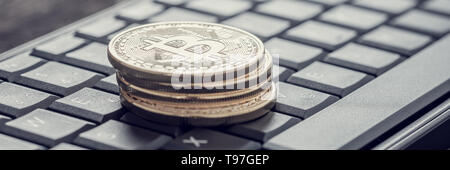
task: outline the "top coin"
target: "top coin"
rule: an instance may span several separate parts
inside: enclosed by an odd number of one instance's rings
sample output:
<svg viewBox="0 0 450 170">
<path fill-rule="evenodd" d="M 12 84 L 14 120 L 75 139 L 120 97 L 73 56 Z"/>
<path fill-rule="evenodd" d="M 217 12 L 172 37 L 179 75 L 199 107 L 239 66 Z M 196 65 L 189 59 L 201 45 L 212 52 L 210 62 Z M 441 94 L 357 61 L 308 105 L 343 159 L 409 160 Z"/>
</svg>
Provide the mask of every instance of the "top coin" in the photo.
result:
<svg viewBox="0 0 450 170">
<path fill-rule="evenodd" d="M 250 72 L 253 65 L 257 64 L 264 57 L 264 47 L 262 42 L 255 36 L 247 32 L 237 28 L 218 24 L 198 22 L 163 22 L 145 25 L 130 29 L 120 33 L 111 40 L 108 46 L 108 57 L 112 65 L 122 73 L 144 79 L 163 82 L 170 82 L 174 74 L 189 74 L 194 76 L 198 75 L 201 77 L 207 75 L 222 75 L 244 70 Z"/>
</svg>

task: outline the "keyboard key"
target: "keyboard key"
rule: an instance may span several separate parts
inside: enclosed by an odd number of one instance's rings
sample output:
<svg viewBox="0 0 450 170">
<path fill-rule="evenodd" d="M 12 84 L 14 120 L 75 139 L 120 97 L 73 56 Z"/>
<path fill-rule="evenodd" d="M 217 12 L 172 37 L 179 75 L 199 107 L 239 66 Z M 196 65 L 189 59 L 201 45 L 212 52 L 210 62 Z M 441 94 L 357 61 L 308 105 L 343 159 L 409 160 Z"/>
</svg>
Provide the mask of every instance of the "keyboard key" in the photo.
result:
<svg viewBox="0 0 450 170">
<path fill-rule="evenodd" d="M 292 126 L 301 121 L 300 119 L 296 118 L 290 116 L 275 112 L 271 112 L 266 115 L 258 119 L 254 120 L 250 122 L 234 125 L 226 129 L 227 132 L 246 137 L 257 141 L 264 142 Z"/>
<path fill-rule="evenodd" d="M 32 54 L 49 60 L 54 60 L 58 61 L 59 60 L 63 57 L 64 53 L 66 53 L 80 46 L 85 43 L 85 40 L 81 39 L 82 38 L 74 37 L 73 35 L 70 35 L 66 36 L 62 36 L 55 39 L 49 41 L 34 48 Z"/>
<path fill-rule="evenodd" d="M 150 22 L 174 21 L 195 21 L 210 22 L 214 23 L 218 21 L 218 18 L 214 16 L 200 13 L 180 8 L 174 7 L 173 7 L 166 10 L 160 14 L 155 16 L 150 19 Z"/>
<path fill-rule="evenodd" d="M 320 16 L 320 20 L 324 21 L 356 29 L 361 32 L 367 31 L 381 24 L 386 21 L 388 17 L 386 14 L 369 10 L 356 7 L 348 5 L 340 5 L 329 10 L 325 13 Z"/>
<path fill-rule="evenodd" d="M 42 146 L 32 143 L 22 140 L 9 136 L 2 134 L 0 134 L 0 150 L 42 150 L 46 149 Z"/>
<path fill-rule="evenodd" d="M 75 141 L 77 144 L 91 148 L 95 149 L 110 150 L 120 150 L 151 149 L 157 149 L 159 148 L 171 140 L 171 137 L 130 125 L 113 120 L 111 120 L 95 128 L 83 133 L 81 133 Z"/>
<path fill-rule="evenodd" d="M 270 52 L 273 57 L 279 57 L 279 65 L 297 70 L 298 70 L 308 65 L 314 61 L 319 59 L 319 58 L 325 56 L 322 49 L 309 46 L 290 41 L 277 38 L 273 38 L 265 43 L 266 49 Z M 276 59 L 275 62 L 276 64 Z"/>
<path fill-rule="evenodd" d="M 276 81 L 286 81 L 289 77 L 290 76 L 294 73 L 295 73 L 295 71 L 281 66 L 279 66 L 276 64 L 274 64 L 272 69 L 273 69 L 272 73 L 273 78 L 272 79 Z"/>
<path fill-rule="evenodd" d="M 326 57 L 324 61 L 345 67 L 368 73 L 374 75 L 380 75 L 384 72 L 388 70 L 401 61 L 400 55 L 361 45 L 351 43 L 342 48 L 331 53 Z"/>
<path fill-rule="evenodd" d="M 51 150 L 88 150 L 88 149 L 75 145 L 67 143 L 61 143 L 57 145 L 50 149 Z"/>
<path fill-rule="evenodd" d="M 42 59 L 35 57 L 31 56 L 27 53 L 25 53 L 17 56 L 15 56 L 1 62 L 0 63 L 0 78 L 3 78 L 11 82 L 12 82 L 16 79 L 23 73 L 33 69 L 45 63 L 46 62 Z"/>
<path fill-rule="evenodd" d="M 120 100 L 119 96 L 89 88 L 85 88 L 70 95 L 63 98 L 57 100 L 52 104 L 50 106 L 51 109 L 71 115 L 89 120 L 95 122 L 99 123 L 104 122 L 112 118 L 119 118 L 119 114 L 123 112 L 123 109 Z"/>
<path fill-rule="evenodd" d="M 431 37 L 424 35 L 412 32 L 391 27 L 387 26 L 382 26 L 373 31 L 370 32 L 361 37 L 359 41 L 362 43 L 384 49 L 393 51 L 409 56 L 417 52 L 431 41 Z"/>
<path fill-rule="evenodd" d="M 285 149 L 296 150 L 309 149 L 334 150 L 341 149 L 343 150 L 360 149 L 372 142 L 415 113 L 450 91 L 450 68 L 447 63 L 450 63 L 450 35 L 447 35 L 420 52 L 364 86 L 330 106 L 272 138 L 264 145 L 264 149 Z"/>
<path fill-rule="evenodd" d="M 288 114 L 294 116 L 303 118 L 307 118 L 317 112 L 337 101 L 339 98 L 331 95 L 319 92 L 301 87 L 281 82 L 278 85 L 279 89 L 279 92 L 275 108 L 276 111 Z"/>
<path fill-rule="evenodd" d="M 329 6 L 333 6 L 341 4 L 346 2 L 349 0 L 308 0 L 310 1 L 324 4 Z"/>
<path fill-rule="evenodd" d="M 242 138 L 235 136 L 216 131 L 205 129 L 194 129 L 177 138 L 162 148 L 168 150 L 255 150 L 260 149 L 261 145 L 259 143 Z"/>
<path fill-rule="evenodd" d="M 156 2 L 162 3 L 170 5 L 180 5 L 185 3 L 189 1 L 190 0 L 156 0 Z"/>
<path fill-rule="evenodd" d="M 401 16 L 398 17 L 392 21 L 392 24 L 398 26 L 410 29 L 428 34 L 439 37 L 450 31 L 450 19 L 447 17 L 420 10 L 411 10 Z"/>
<path fill-rule="evenodd" d="M 0 112 L 13 117 L 19 117 L 32 111 L 38 108 L 47 108 L 52 102 L 58 98 L 56 96 L 25 87 L 18 85 L 10 83 L 5 82 L 0 84 Z"/>
<path fill-rule="evenodd" d="M 450 1 L 446 0 L 431 0 L 424 2 L 423 8 L 428 10 L 444 14 L 450 15 Z"/>
<path fill-rule="evenodd" d="M 128 112 L 129 113 L 125 113 L 120 120 L 126 123 L 128 123 L 132 125 L 134 125 L 147 129 L 149 129 L 166 134 L 172 136 L 178 136 L 185 132 L 185 130 L 178 126 L 174 126 L 162 124 L 154 122 L 149 121 L 142 118 L 132 113 Z"/>
<path fill-rule="evenodd" d="M 227 1 L 219 0 L 192 0 L 194 1 L 189 1 L 186 5 L 187 8 L 189 8 L 214 14 L 218 15 L 222 17 L 228 17 L 250 9 L 252 7 L 252 3 L 248 1 L 236 0 L 225 0 Z"/>
<path fill-rule="evenodd" d="M 315 45 L 329 50 L 334 50 L 338 48 L 355 37 L 356 33 L 355 31 L 332 25 L 314 21 L 309 21 L 287 31 L 286 37 L 309 44 Z"/>
<path fill-rule="evenodd" d="M 97 88 L 111 93 L 118 94 L 119 94 L 119 88 L 116 77 L 116 74 L 114 74 L 109 76 L 105 78 L 104 78 L 98 82 L 95 86 L 95 88 Z"/>
<path fill-rule="evenodd" d="M 313 89 L 325 92 L 343 97 L 370 81 L 373 77 L 366 74 L 347 69 L 332 65 L 319 62 L 315 62 L 304 69 L 292 75 L 288 80 L 288 82 L 307 87 Z"/>
<path fill-rule="evenodd" d="M 85 87 L 90 87 L 94 85 L 97 81 L 104 77 L 92 72 L 67 65 L 55 62 L 49 62 L 38 68 L 23 74 L 21 76 L 17 81 L 18 83 L 52 93 L 64 96 L 68 95 Z"/>
<path fill-rule="evenodd" d="M 68 53 L 64 59 L 63 58 L 63 62 L 73 65 L 105 74 L 109 75 L 114 73 L 116 71 L 115 70 L 110 63 L 108 59 L 106 51 L 107 47 L 108 46 L 98 43 L 92 43 L 82 48 L 72 52 Z"/>
<path fill-rule="evenodd" d="M 32 112 L 16 119 L 11 121 L 7 122 L 3 129 L 5 133 L 20 137 L 21 138 L 48 146 L 54 146 L 59 143 L 71 141 L 78 133 L 85 130 L 94 125 L 88 122 L 47 110 L 37 109 Z"/>
<path fill-rule="evenodd" d="M 246 30 L 255 34 L 261 38 L 266 39 L 272 36 L 274 36 L 280 33 L 289 27 L 290 23 L 288 21 L 275 18 L 254 13 L 249 12 L 246 12 L 222 22 L 225 24 L 237 27 Z"/>
<path fill-rule="evenodd" d="M 123 9 L 119 11 L 118 16 L 120 18 L 134 22 L 139 22 L 143 21 L 147 19 L 153 15 L 158 13 L 162 11 L 164 8 L 164 6 L 159 4 L 152 3 L 148 1 L 141 1 L 141 3 L 135 3 L 130 6 Z"/>
<path fill-rule="evenodd" d="M 82 27 L 76 32 L 77 36 L 84 38 L 102 42 L 107 43 L 108 41 L 106 37 L 106 36 L 115 32 L 125 27 L 126 25 L 125 21 L 120 20 L 113 18 L 103 18 L 98 20 L 97 20 L 88 24 L 88 25 Z"/>
<path fill-rule="evenodd" d="M 257 6 L 256 11 L 272 15 L 277 16 L 296 21 L 303 21 L 312 18 L 318 14 L 323 10 L 322 6 L 317 4 L 311 3 L 304 1 L 300 1 L 285 0 L 281 1 L 270 1 Z"/>
<path fill-rule="evenodd" d="M 413 7 L 417 4 L 416 0 L 356 0 L 352 2 L 356 5 L 357 5 L 368 8 L 375 9 L 380 11 L 387 12 L 393 14 L 398 14 L 403 12 Z"/>
</svg>

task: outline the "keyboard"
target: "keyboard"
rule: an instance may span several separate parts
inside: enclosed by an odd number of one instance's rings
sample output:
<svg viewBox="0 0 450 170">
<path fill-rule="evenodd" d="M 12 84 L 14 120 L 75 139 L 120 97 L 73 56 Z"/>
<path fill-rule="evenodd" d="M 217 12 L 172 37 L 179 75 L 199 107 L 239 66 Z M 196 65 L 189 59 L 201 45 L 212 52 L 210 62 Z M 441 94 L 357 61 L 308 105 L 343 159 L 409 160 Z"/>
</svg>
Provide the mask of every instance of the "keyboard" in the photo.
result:
<svg viewBox="0 0 450 170">
<path fill-rule="evenodd" d="M 233 0 L 130 0 L 122 2 L 111 8 L 51 33 L 0 55 L 0 149 L 54 150 L 117 149 L 131 150 L 135 149 L 192 150 L 331 149 L 361 149 L 416 112 L 450 91 L 450 2 L 446 0 Z M 143 119 L 131 113 L 120 104 L 119 93 L 114 70 L 106 58 L 106 46 L 113 36 L 126 29 L 143 24 L 161 21 L 179 21 L 183 20 L 213 22 L 234 26 L 249 31 L 263 40 L 268 50 L 279 57 L 273 76 L 278 78 L 279 94 L 276 105 L 270 113 L 256 120 L 226 127 L 204 128 L 171 126 Z"/>
</svg>

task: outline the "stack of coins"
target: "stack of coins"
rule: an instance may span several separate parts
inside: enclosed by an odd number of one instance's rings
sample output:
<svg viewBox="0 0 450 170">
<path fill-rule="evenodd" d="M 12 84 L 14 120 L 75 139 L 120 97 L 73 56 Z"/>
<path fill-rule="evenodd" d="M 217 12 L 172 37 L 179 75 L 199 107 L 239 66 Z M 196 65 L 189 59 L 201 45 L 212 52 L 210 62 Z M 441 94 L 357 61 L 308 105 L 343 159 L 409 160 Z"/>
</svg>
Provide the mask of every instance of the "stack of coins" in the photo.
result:
<svg viewBox="0 0 450 170">
<path fill-rule="evenodd" d="M 262 42 L 253 35 L 245 31 L 224 25 L 198 22 L 162 22 L 132 28 L 116 35 L 111 41 L 108 47 L 108 59 L 116 69 L 117 80 L 120 88 L 122 104 L 135 114 L 149 120 L 175 125 L 212 126 L 227 125 L 252 120 L 262 116 L 270 111 L 275 102 L 276 91 L 272 79 L 272 56 L 266 51 Z"/>
</svg>

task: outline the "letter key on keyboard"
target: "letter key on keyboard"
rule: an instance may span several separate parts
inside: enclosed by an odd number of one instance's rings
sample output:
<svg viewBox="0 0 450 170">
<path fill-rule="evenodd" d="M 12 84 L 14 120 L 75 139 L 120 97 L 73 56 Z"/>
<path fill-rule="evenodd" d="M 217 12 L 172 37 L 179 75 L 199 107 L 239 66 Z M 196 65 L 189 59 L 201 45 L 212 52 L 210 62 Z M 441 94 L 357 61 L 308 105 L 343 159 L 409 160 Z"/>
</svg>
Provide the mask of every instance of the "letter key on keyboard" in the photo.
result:
<svg viewBox="0 0 450 170">
<path fill-rule="evenodd" d="M 41 109 L 37 109 L 32 112 L 14 120 L 7 122 L 3 130 L 5 133 L 20 137 L 28 140 L 48 146 L 54 146 L 62 142 L 68 142 L 72 140 L 78 133 L 87 129 L 93 125 L 92 123 L 68 116 L 58 113 L 46 110 Z"/>
<path fill-rule="evenodd" d="M 119 96 L 89 88 L 83 88 L 83 89 L 63 98 L 57 100 L 49 107 L 52 109 L 78 117 L 86 119 L 95 122 L 99 123 L 104 122 L 112 118 L 119 118 L 119 114 L 123 112 L 122 104 L 121 106 Z"/>
<path fill-rule="evenodd" d="M 288 80 L 288 82 L 296 84 L 317 90 L 323 91 L 329 93 L 343 97 L 350 93 L 361 86 L 370 81 L 373 77 L 363 73 L 347 69 L 332 65 L 319 62 L 315 62 L 304 69 L 292 75 Z"/>
<path fill-rule="evenodd" d="M 33 143 L 22 140 L 9 136 L 2 134 L 0 134 L 0 150 L 41 150 L 45 149 L 44 147 Z"/>
<path fill-rule="evenodd" d="M 402 57 L 398 54 L 393 53 L 353 43 L 350 43 L 345 46 L 329 54 L 324 60 L 324 61 L 345 67 L 368 73 L 374 75 L 380 75 L 391 68 L 402 60 Z"/>
<path fill-rule="evenodd" d="M 297 70 L 301 69 L 308 65 L 314 61 L 324 56 L 323 50 L 322 49 L 305 45 L 290 41 L 277 38 L 273 38 L 265 43 L 265 47 L 270 53 L 274 57 L 279 57 L 279 64 L 282 66 Z M 274 60 L 276 65 L 277 60 Z"/>
<path fill-rule="evenodd" d="M 68 53 L 64 59 L 63 58 L 63 62 L 94 71 L 109 75 L 114 73 L 116 71 L 115 70 L 110 63 L 108 59 L 106 51 L 107 47 L 108 46 L 98 43 L 94 42 L 82 48 L 72 52 Z"/>
<path fill-rule="evenodd" d="M 76 34 L 77 36 L 105 43 L 109 42 L 108 41 L 106 36 L 120 30 L 121 29 L 126 26 L 126 22 L 121 20 L 116 19 L 112 17 L 110 18 L 103 18 L 90 23 L 89 24 L 82 27 L 78 30 Z"/>
<path fill-rule="evenodd" d="M 424 8 L 425 9 L 436 12 L 445 14 L 450 15 L 450 2 L 447 0 L 428 0 L 430 1 L 426 1 L 423 6 Z"/>
<path fill-rule="evenodd" d="M 64 96 L 68 95 L 85 87 L 90 87 L 97 83 L 103 76 L 92 72 L 71 66 L 55 62 L 49 62 L 33 70 L 23 74 L 21 76 L 17 81 L 18 83 L 52 93 Z"/>
<path fill-rule="evenodd" d="M 369 10 L 356 7 L 348 5 L 341 5 L 336 7 L 335 7 L 321 15 L 320 19 L 324 21 L 340 25 L 350 27 L 356 29 L 360 32 L 364 32 L 369 30 L 385 22 L 389 18 L 386 14 Z"/>
<path fill-rule="evenodd" d="M 341 27 L 336 26 L 315 21 L 308 21 L 304 23 L 287 31 L 285 37 L 298 41 L 305 43 L 314 45 L 330 50 L 334 50 L 338 48 L 355 37 L 357 32 L 355 31 Z"/>
<path fill-rule="evenodd" d="M 137 127 L 113 120 L 111 120 L 97 127 L 86 132 L 80 134 L 75 141 L 77 144 L 91 148 L 96 149 L 112 150 L 119 149 L 123 150 L 146 149 L 157 149 L 164 145 L 172 139 L 171 137 L 164 135 L 151 131 Z"/>
<path fill-rule="evenodd" d="M 55 100 L 59 98 L 56 96 L 25 87 L 18 85 L 10 83 L 5 82 L 0 84 L 0 113 L 4 113 L 4 114 L 15 117 L 19 117 L 32 111 L 38 108 L 46 108 Z"/>
<path fill-rule="evenodd" d="M 157 4 L 147 1 L 141 1 L 141 3 L 136 3 L 123 9 L 119 11 L 118 17 L 127 20 L 134 22 L 139 22 L 143 21 L 147 19 L 153 15 L 163 10 L 165 6 L 158 4 Z"/>
<path fill-rule="evenodd" d="M 244 13 L 229 19 L 225 21 L 222 23 L 246 30 L 256 35 L 260 38 L 264 40 L 270 37 L 278 34 L 285 30 L 285 29 L 289 27 L 290 23 L 286 20 L 283 20 L 250 12 L 245 12 L 247 13 Z"/>
<path fill-rule="evenodd" d="M 11 82 L 15 80 L 23 73 L 33 69 L 45 63 L 45 60 L 35 57 L 31 56 L 27 53 L 24 53 L 19 55 L 0 62 L 0 78 L 3 78 Z"/>
<path fill-rule="evenodd" d="M 394 25 L 410 29 L 432 35 L 438 37 L 442 36 L 450 30 L 450 19 L 447 17 L 429 12 L 424 11 L 420 10 L 411 10 L 396 18 L 392 21 L 393 25 Z"/>
<path fill-rule="evenodd" d="M 82 38 L 75 37 L 72 35 L 68 35 L 66 36 L 58 37 L 54 39 L 48 41 L 43 44 L 39 45 L 33 50 L 32 54 L 49 60 L 54 60 L 59 61 L 63 56 L 63 54 L 68 52 L 80 46 L 85 43 L 85 40 L 81 39 Z"/>
<path fill-rule="evenodd" d="M 359 40 L 362 43 L 384 49 L 393 51 L 409 56 L 415 53 L 431 41 L 431 37 L 425 35 L 387 26 L 382 26 L 362 36 Z"/>
<path fill-rule="evenodd" d="M 338 100 L 339 98 L 328 94 L 319 92 L 301 87 L 293 85 L 286 83 L 281 82 L 277 85 L 279 85 L 279 92 L 278 97 L 276 103 L 275 110 L 279 112 L 288 114 L 297 117 L 306 118 L 310 116 L 328 106 Z"/>
</svg>

